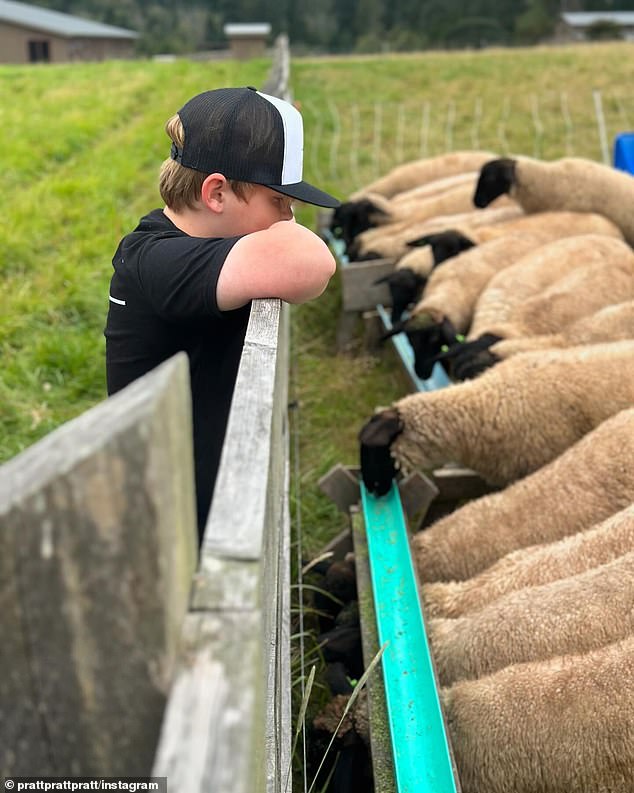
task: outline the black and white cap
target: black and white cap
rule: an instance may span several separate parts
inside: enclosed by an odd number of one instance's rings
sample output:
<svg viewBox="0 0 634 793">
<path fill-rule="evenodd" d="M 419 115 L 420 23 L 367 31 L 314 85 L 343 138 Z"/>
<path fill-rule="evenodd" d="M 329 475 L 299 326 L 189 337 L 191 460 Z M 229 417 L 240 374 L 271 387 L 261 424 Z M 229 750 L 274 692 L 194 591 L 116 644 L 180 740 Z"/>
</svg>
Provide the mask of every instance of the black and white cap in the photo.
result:
<svg viewBox="0 0 634 793">
<path fill-rule="evenodd" d="M 231 179 L 264 185 L 276 191 L 307 203 L 330 208 L 338 207 L 340 201 L 302 180 L 303 154 L 303 125 L 301 113 L 288 102 L 248 87 L 215 89 L 194 96 L 177 112 L 183 125 L 185 142 L 181 149 L 172 143 L 171 157 L 184 166 L 206 173 L 218 172 Z"/>
</svg>

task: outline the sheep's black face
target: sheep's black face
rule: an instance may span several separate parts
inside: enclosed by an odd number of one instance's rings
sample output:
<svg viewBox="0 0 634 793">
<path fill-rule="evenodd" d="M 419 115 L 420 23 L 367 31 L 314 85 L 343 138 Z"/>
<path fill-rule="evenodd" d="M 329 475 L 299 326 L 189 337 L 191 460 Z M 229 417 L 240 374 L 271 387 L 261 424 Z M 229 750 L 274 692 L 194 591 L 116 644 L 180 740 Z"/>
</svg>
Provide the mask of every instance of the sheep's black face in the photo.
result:
<svg viewBox="0 0 634 793">
<path fill-rule="evenodd" d="M 395 464 L 390 452 L 390 446 L 403 429 L 403 424 L 396 410 L 388 409 L 373 416 L 362 428 L 359 434 L 361 471 L 363 481 L 367 489 L 376 496 L 383 496 L 390 490 L 391 484 L 396 472 Z"/>
<path fill-rule="evenodd" d="M 488 369 L 500 361 L 500 358 L 489 350 L 485 350 L 473 355 L 456 361 L 452 371 L 456 379 L 463 380 L 474 379 Z"/>
<path fill-rule="evenodd" d="M 431 376 L 433 368 L 442 351 L 443 346 L 454 343 L 456 335 L 453 326 L 450 321 L 445 319 L 442 323 L 432 325 L 422 329 L 407 331 L 407 336 L 414 353 L 414 368 L 418 377 L 425 380 Z"/>
<path fill-rule="evenodd" d="M 487 207 L 491 202 L 501 195 L 509 192 L 515 180 L 515 160 L 508 158 L 501 158 L 486 163 L 481 169 L 474 196 L 474 205 L 479 208 Z"/>
<path fill-rule="evenodd" d="M 448 231 L 427 235 L 407 243 L 410 247 L 421 247 L 427 244 L 431 246 L 435 266 L 475 246 L 474 242 L 458 231 L 448 230 Z"/>
<path fill-rule="evenodd" d="M 371 250 L 361 254 L 358 253 L 358 246 L 353 241 L 347 252 L 351 262 L 358 262 L 376 260 L 384 258 L 379 253 Z"/>
<path fill-rule="evenodd" d="M 386 214 L 378 208 L 368 199 L 354 202 L 345 202 L 334 210 L 330 226 L 333 235 L 343 240 L 346 246 L 346 250 L 349 254 L 349 248 L 355 237 L 364 231 L 377 225 L 377 218 Z"/>
<path fill-rule="evenodd" d="M 421 294 L 426 283 L 426 278 L 418 274 L 411 269 L 405 267 L 396 270 L 388 275 L 378 279 L 374 283 L 376 284 L 387 283 L 391 298 L 392 309 L 391 312 L 391 318 L 392 324 L 399 322 L 403 314 L 411 304 L 417 302 Z"/>
<path fill-rule="evenodd" d="M 437 356 L 436 359 L 445 365 L 452 377 L 459 380 L 473 379 L 500 360 L 497 356 L 490 352 L 489 348 L 502 338 L 494 334 L 484 334 L 477 339 L 471 342 L 453 345 L 446 351 Z"/>
</svg>

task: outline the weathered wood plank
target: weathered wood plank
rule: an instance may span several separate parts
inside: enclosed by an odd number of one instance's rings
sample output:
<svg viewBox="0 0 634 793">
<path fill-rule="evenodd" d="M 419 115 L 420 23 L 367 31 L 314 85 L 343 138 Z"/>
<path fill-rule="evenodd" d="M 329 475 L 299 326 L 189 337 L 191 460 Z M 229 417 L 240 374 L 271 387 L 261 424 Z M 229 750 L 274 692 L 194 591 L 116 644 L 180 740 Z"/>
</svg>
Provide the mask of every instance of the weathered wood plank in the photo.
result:
<svg viewBox="0 0 634 793">
<path fill-rule="evenodd" d="M 289 318 L 288 308 L 277 301 L 255 301 L 248 328 L 213 501 L 192 592 L 191 607 L 200 617 L 242 614 L 258 631 L 260 653 L 245 652 L 244 663 L 255 664 L 249 673 L 249 685 L 257 687 L 258 696 L 240 705 L 240 722 L 250 725 L 255 748 L 250 749 L 252 761 L 243 781 L 239 774 L 230 790 L 241 791 L 249 783 L 251 789 L 279 793 L 290 763 L 291 711 L 290 698 L 290 541 L 287 397 Z M 177 746 L 179 726 L 186 703 L 182 696 L 180 705 L 170 702 L 158 756 L 165 758 L 165 740 Z M 207 651 L 212 659 L 224 659 L 226 637 L 218 632 L 207 639 Z M 217 721 L 229 718 L 224 709 L 235 707 L 228 701 L 215 703 Z M 193 787 L 192 793 L 215 788 Z M 222 779 L 213 779 L 213 784 L 220 784 Z"/>
<path fill-rule="evenodd" d="M 360 312 L 375 308 L 377 304 L 391 305 L 391 296 L 386 283 L 376 284 L 375 280 L 393 272 L 395 264 L 394 259 L 377 259 L 349 263 L 340 267 L 342 287 L 343 310 Z"/>
<path fill-rule="evenodd" d="M 280 307 L 280 301 L 255 301 L 252 311 L 236 383 L 213 500 L 201 550 L 202 569 L 208 556 L 254 560 L 260 558 L 263 544 L 263 531 L 271 506 L 268 502 L 269 493 L 279 490 L 281 479 L 276 486 L 272 478 L 281 477 L 283 452 L 279 444 L 279 436 L 286 424 L 287 392 L 285 359 L 279 358 L 280 342 L 280 333 L 286 334 L 288 306 Z M 272 345 L 273 330 L 259 333 L 257 329 L 271 318 L 271 307 L 265 303 L 277 304 L 280 321 L 275 323 L 277 343 Z"/>
<path fill-rule="evenodd" d="M 346 514 L 349 512 L 351 505 L 359 503 L 360 499 L 358 469 L 355 469 L 355 473 L 348 467 L 339 463 L 334 466 L 318 480 L 318 486 L 320 490 L 332 500 L 340 511 Z"/>
<path fill-rule="evenodd" d="M 1 703 L 0 754 L 2 773 L 18 776 L 49 769 L 60 774 L 147 774 L 151 764 L 178 643 L 196 557 L 196 543 L 189 382 L 186 356 L 180 354 L 115 396 L 57 430 L 2 467 L 0 479 L 0 537 L 2 568 L 0 591 L 12 608 L 0 617 L 5 635 L 7 618 L 23 647 L 0 656 Z M 43 753 L 48 760 L 35 768 L 32 761 Z"/>
<path fill-rule="evenodd" d="M 207 791 L 246 793 L 263 789 L 255 786 L 257 758 L 262 756 L 263 747 L 258 738 L 257 724 L 263 720 L 263 681 L 257 670 L 261 669 L 262 633 L 257 612 L 226 612 L 218 613 L 188 614 L 184 625 L 183 649 L 173 682 L 152 774 L 168 777 L 170 790 L 192 793 Z"/>
</svg>

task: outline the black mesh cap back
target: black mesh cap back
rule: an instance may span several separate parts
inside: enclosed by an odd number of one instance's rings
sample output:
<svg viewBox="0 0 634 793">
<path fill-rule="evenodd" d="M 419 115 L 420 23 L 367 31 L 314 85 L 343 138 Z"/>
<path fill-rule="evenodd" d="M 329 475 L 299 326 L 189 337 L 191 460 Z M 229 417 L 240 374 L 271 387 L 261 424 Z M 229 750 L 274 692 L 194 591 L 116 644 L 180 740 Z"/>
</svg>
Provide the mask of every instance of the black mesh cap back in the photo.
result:
<svg viewBox="0 0 634 793">
<path fill-rule="evenodd" d="M 222 88 L 205 92 L 194 97 L 178 112 L 184 127 L 185 141 L 178 160 L 182 165 L 205 173 L 219 172 L 228 178 L 267 185 L 280 183 L 284 156 L 284 127 L 280 114 L 273 105 L 250 88 Z"/>
</svg>

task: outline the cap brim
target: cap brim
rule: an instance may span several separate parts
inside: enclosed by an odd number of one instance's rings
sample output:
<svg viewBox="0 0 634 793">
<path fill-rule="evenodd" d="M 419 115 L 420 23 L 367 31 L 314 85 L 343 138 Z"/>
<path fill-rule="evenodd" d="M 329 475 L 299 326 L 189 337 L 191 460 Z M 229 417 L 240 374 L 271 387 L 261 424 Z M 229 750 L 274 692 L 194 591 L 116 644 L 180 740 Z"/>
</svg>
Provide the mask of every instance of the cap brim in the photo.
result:
<svg viewBox="0 0 634 793">
<path fill-rule="evenodd" d="M 270 184 L 266 186 L 275 191 L 309 204 L 327 208 L 335 208 L 339 206 L 341 202 L 334 197 L 322 191 L 303 181 L 297 183 L 286 185 L 274 185 Z"/>
</svg>

